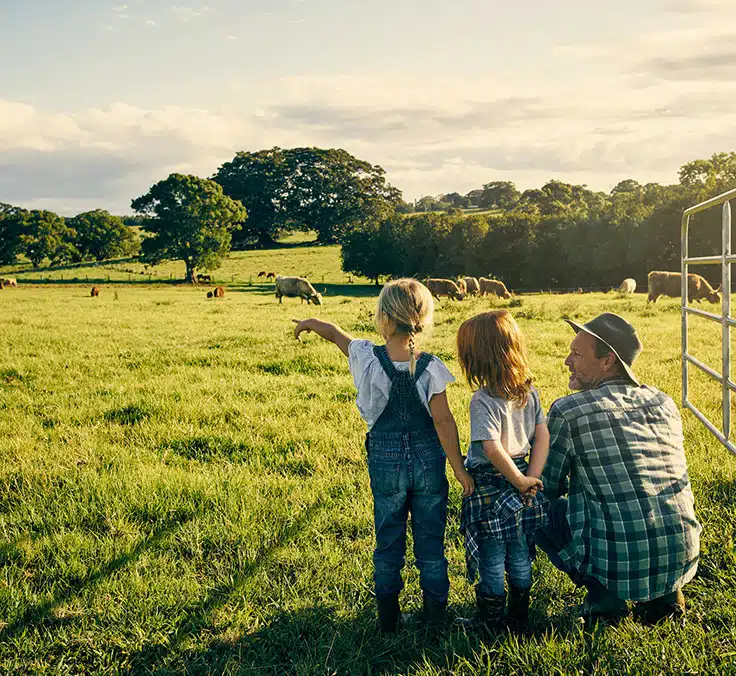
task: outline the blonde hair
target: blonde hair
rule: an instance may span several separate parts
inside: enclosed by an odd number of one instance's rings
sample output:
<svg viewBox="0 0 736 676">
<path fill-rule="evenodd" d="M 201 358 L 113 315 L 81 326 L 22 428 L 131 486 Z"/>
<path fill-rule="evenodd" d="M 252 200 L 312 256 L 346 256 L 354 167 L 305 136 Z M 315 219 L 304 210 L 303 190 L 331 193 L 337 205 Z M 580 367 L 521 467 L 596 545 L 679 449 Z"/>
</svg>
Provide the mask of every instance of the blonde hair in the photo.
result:
<svg viewBox="0 0 736 676">
<path fill-rule="evenodd" d="M 433 321 L 434 303 L 431 293 L 421 282 L 411 278 L 404 278 L 388 282 L 383 288 L 378 299 L 375 315 L 375 324 L 380 334 L 386 339 L 395 334 L 404 334 L 409 336 L 409 373 L 414 376 L 416 367 L 415 346 L 415 336 L 431 327 Z"/>
<path fill-rule="evenodd" d="M 457 349 L 460 364 L 470 386 L 485 389 L 488 393 L 514 402 L 523 407 L 527 402 L 532 383 L 532 375 L 522 334 L 511 314 L 506 310 L 494 310 L 477 315 L 467 320 L 460 326 L 457 336 Z"/>
</svg>

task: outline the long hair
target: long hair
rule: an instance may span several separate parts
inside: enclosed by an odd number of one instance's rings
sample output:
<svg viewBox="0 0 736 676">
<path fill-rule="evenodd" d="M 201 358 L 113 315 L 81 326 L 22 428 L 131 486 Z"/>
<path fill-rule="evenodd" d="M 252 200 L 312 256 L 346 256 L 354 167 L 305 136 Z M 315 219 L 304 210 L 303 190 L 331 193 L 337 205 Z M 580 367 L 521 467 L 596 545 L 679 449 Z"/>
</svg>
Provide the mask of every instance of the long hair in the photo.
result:
<svg viewBox="0 0 736 676">
<path fill-rule="evenodd" d="M 515 402 L 520 406 L 526 405 L 532 384 L 532 375 L 522 334 L 511 314 L 505 310 L 493 310 L 475 316 L 467 320 L 460 326 L 457 336 L 457 348 L 460 365 L 471 387 L 485 390 L 490 394 Z"/>
<path fill-rule="evenodd" d="M 378 299 L 375 315 L 375 324 L 380 334 L 386 339 L 395 334 L 409 335 L 409 372 L 414 377 L 416 366 L 416 358 L 414 353 L 416 336 L 431 327 L 433 321 L 434 303 L 431 293 L 421 282 L 411 278 L 404 278 L 388 282 L 383 288 Z"/>
</svg>

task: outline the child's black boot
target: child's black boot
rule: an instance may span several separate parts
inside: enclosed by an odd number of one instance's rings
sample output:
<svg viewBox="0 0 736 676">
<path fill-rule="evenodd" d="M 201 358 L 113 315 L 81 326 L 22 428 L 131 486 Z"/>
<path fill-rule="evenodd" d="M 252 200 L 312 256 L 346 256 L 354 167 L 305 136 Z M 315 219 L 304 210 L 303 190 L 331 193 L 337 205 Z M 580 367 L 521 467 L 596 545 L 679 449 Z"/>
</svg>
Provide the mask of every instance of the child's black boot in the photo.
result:
<svg viewBox="0 0 736 676">
<path fill-rule="evenodd" d="M 522 633 L 526 631 L 528 627 L 528 616 L 530 601 L 530 588 L 523 589 L 510 585 L 506 622 L 511 630 Z"/>
<path fill-rule="evenodd" d="M 477 619 L 480 625 L 487 630 L 493 632 L 500 630 L 504 619 L 504 613 L 506 602 L 506 597 L 505 593 L 497 596 L 493 595 L 485 596 L 480 594 L 476 588 Z"/>
<path fill-rule="evenodd" d="M 422 622 L 429 628 L 439 628 L 445 625 L 447 620 L 447 601 L 441 602 L 437 601 L 423 592 L 423 605 Z"/>
<path fill-rule="evenodd" d="M 388 597 L 376 599 L 379 624 L 379 629 L 381 633 L 393 633 L 397 631 L 400 617 L 399 595 L 396 594 Z"/>
</svg>

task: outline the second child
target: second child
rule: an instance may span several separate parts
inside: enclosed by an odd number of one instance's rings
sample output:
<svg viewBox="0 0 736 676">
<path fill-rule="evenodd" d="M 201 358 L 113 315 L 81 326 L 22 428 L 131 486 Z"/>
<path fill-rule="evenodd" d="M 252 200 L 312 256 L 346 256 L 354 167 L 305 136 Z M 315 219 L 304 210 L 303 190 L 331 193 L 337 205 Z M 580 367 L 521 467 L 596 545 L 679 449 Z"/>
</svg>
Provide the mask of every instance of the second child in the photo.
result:
<svg viewBox="0 0 736 676">
<path fill-rule="evenodd" d="M 546 523 L 546 499 L 536 492 L 542 488 L 541 475 L 549 449 L 549 436 L 538 394 L 532 384 L 532 376 L 521 332 L 511 314 L 505 310 L 495 310 L 480 314 L 464 322 L 458 330 L 457 345 L 460 365 L 471 387 L 475 388 L 470 405 L 471 441 L 465 465 L 475 482 L 475 493 L 463 499 L 460 530 L 465 534 L 468 577 L 472 583 L 478 573 L 480 579 L 476 587 L 477 621 L 488 629 L 498 627 L 504 618 L 506 601 L 505 572 L 509 579 L 509 599 L 506 619 L 513 628 L 523 630 L 527 625 L 531 582 L 531 561 L 534 553 L 533 532 Z"/>
</svg>

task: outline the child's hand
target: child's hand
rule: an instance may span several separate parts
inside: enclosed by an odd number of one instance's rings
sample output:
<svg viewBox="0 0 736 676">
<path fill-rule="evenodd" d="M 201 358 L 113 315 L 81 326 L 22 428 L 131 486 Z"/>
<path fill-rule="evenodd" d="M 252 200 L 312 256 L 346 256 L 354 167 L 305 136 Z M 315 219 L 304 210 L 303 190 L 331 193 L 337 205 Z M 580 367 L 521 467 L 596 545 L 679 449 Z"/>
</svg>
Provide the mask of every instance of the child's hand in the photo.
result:
<svg viewBox="0 0 736 676">
<path fill-rule="evenodd" d="M 528 496 L 532 497 L 536 494 L 537 490 L 543 490 L 543 484 L 540 478 L 521 475 L 515 484 L 515 486 L 523 496 Z"/>
<path fill-rule="evenodd" d="M 462 497 L 468 497 L 473 494 L 474 490 L 474 480 L 467 471 L 463 467 L 457 471 L 454 472 L 456 478 L 463 488 Z"/>
<path fill-rule="evenodd" d="M 294 336 L 298 341 L 300 338 L 300 334 L 303 332 L 311 332 L 312 330 L 309 325 L 312 319 L 301 320 L 293 319 L 292 320 L 296 325 L 294 328 Z"/>
</svg>

